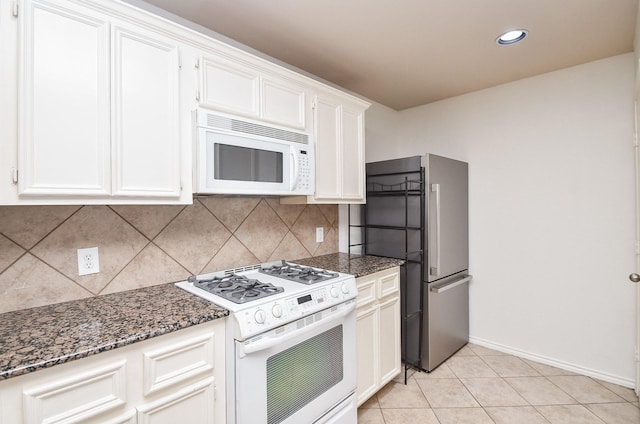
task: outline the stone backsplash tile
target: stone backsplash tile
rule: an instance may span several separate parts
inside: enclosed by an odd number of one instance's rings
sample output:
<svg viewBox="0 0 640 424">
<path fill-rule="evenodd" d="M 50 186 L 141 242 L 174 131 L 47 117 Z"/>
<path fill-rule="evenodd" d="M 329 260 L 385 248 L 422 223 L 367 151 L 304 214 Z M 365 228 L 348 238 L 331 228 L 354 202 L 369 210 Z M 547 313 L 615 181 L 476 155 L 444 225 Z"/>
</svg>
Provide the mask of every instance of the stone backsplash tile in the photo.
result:
<svg viewBox="0 0 640 424">
<path fill-rule="evenodd" d="M 186 279 L 190 274 L 210 272 L 281 259 L 294 260 L 338 251 L 338 207 L 334 205 L 281 205 L 277 198 L 243 197 L 196 197 L 191 206 L 0 206 L 0 313 Z M 77 248 L 95 247 L 99 249 L 101 274 L 77 276 Z M 324 227 L 324 243 L 315 243 L 315 227 Z"/>
</svg>

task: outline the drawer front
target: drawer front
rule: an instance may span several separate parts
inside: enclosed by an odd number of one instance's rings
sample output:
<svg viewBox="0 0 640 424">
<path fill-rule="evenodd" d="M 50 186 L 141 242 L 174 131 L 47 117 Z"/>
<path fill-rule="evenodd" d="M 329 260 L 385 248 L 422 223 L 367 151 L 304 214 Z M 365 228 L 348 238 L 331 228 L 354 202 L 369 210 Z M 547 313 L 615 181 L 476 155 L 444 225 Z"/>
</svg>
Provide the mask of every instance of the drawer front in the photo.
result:
<svg viewBox="0 0 640 424">
<path fill-rule="evenodd" d="M 388 272 L 385 271 L 379 278 L 380 283 L 379 286 L 379 299 L 395 293 L 399 292 L 400 285 L 400 281 L 398 269 L 394 268 L 392 271 Z"/>
<path fill-rule="evenodd" d="M 25 424 L 44 423 L 73 423 L 82 422 L 94 416 L 119 407 L 126 403 L 125 361 L 123 360 L 109 365 L 85 372 L 81 372 L 54 383 L 23 390 Z"/>
<path fill-rule="evenodd" d="M 362 281 L 357 281 L 357 291 L 358 289 L 356 308 L 359 308 L 375 301 L 376 299 L 376 279 L 367 279 Z"/>
<path fill-rule="evenodd" d="M 195 336 L 167 346 L 144 353 L 144 396 L 149 395 L 170 386 L 174 386 L 199 375 L 212 372 L 214 368 L 214 350 L 215 336 L 212 332 L 204 335 Z"/>
</svg>

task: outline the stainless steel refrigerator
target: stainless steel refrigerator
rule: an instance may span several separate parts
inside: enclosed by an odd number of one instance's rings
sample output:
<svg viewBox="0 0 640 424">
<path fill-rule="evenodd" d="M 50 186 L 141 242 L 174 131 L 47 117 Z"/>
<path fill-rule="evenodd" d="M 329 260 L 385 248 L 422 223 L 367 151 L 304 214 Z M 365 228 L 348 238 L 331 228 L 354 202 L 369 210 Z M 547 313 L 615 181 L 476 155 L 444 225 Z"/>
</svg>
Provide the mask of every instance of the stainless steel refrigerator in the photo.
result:
<svg viewBox="0 0 640 424">
<path fill-rule="evenodd" d="M 468 268 L 468 163 L 431 154 L 366 164 L 367 184 L 367 202 L 365 209 L 363 226 L 365 230 L 364 242 L 366 254 L 406 259 L 401 275 L 402 354 L 404 362 L 430 372 L 468 342 L 469 317 L 468 300 L 468 284 L 471 279 Z"/>
</svg>

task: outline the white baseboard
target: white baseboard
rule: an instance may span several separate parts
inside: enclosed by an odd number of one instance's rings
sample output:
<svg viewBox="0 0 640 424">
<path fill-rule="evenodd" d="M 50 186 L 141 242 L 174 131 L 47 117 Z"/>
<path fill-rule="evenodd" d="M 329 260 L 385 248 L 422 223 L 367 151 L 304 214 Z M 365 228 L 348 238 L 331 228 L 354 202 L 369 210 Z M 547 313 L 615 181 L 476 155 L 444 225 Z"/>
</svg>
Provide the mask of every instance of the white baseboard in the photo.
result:
<svg viewBox="0 0 640 424">
<path fill-rule="evenodd" d="M 468 342 L 498 351 L 516 356 L 558 368 L 594 378 L 611 383 L 626 387 L 631 389 L 635 388 L 635 381 L 631 379 L 616 376 L 562 361 L 513 348 L 486 340 L 470 336 Z"/>
</svg>

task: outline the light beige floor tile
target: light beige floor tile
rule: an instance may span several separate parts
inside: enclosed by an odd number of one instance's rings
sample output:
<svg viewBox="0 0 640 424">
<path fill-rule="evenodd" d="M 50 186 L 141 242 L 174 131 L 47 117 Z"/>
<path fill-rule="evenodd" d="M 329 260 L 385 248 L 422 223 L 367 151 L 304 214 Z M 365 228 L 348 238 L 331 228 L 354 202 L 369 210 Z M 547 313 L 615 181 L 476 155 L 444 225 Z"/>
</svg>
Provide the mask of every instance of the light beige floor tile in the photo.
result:
<svg viewBox="0 0 640 424">
<path fill-rule="evenodd" d="M 405 373 L 404 366 L 401 367 L 401 372 L 395 377 L 394 377 L 393 381 L 404 384 L 405 377 Z M 415 369 L 413 368 L 408 368 L 410 369 L 407 369 L 407 379 L 420 373 Z"/>
<path fill-rule="evenodd" d="M 601 420 L 582 405 L 557 405 L 555 406 L 540 406 L 535 408 L 552 424 L 603 424 L 603 421 Z"/>
<path fill-rule="evenodd" d="M 382 411 L 385 424 L 406 424 L 410 423 L 429 424 L 440 424 L 434 413 L 431 409 L 383 409 Z"/>
<path fill-rule="evenodd" d="M 455 374 L 451 370 L 447 363 L 443 363 L 437 368 L 429 373 L 427 372 L 419 372 L 414 374 L 415 380 L 428 379 L 454 378 L 456 378 Z"/>
<path fill-rule="evenodd" d="M 362 409 L 358 409 L 358 424 L 385 424 L 384 418 L 380 409 L 364 409 L 360 408 Z"/>
<path fill-rule="evenodd" d="M 627 402 L 622 403 L 617 403 L 595 404 L 585 405 L 589 410 L 608 424 L 623 424 L 640 423 L 640 409 Z"/>
<path fill-rule="evenodd" d="M 514 356 L 486 356 L 482 358 L 500 377 L 514 377 L 537 376 L 541 376 L 536 370 L 519 358 Z"/>
<path fill-rule="evenodd" d="M 467 345 L 466 345 L 462 348 L 456 352 L 454 356 L 477 356 L 475 352 L 471 349 L 469 344 Z"/>
<path fill-rule="evenodd" d="M 494 377 L 499 377 L 480 357 L 474 356 L 460 356 L 450 358 L 447 362 L 447 364 L 458 378 L 471 378 Z"/>
<path fill-rule="evenodd" d="M 581 403 L 594 403 L 617 402 L 622 402 L 623 399 L 594 380 L 585 376 L 551 376 L 547 378 L 574 398 Z"/>
<path fill-rule="evenodd" d="M 481 356 L 506 356 L 509 354 L 495 350 L 481 346 L 473 344 L 469 344 L 467 345 L 476 355 Z"/>
<path fill-rule="evenodd" d="M 547 365 L 534 361 L 526 359 L 522 360 L 540 373 L 540 374 L 544 376 L 565 375 L 578 375 L 575 373 L 570 371 Z"/>
<path fill-rule="evenodd" d="M 409 378 L 407 385 L 393 381 L 384 386 L 377 394 L 377 398 L 381 408 L 428 408 L 430 407 L 414 378 Z"/>
<path fill-rule="evenodd" d="M 479 405 L 470 393 L 458 379 L 433 379 L 431 380 L 419 380 L 418 383 L 432 408 L 440 408 L 477 407 Z"/>
<path fill-rule="evenodd" d="M 493 406 L 522 406 L 529 405 L 527 401 L 523 398 L 509 385 L 503 380 L 499 378 L 472 378 L 468 379 L 462 379 L 462 382 L 482 407 Z"/>
<path fill-rule="evenodd" d="M 618 385 L 600 380 L 594 379 L 597 382 L 618 395 L 624 399 L 629 402 L 638 402 L 638 398 L 635 393 L 634 389 L 629 388 Z"/>
<path fill-rule="evenodd" d="M 486 411 L 496 424 L 548 424 L 548 422 L 534 407 L 528 406 L 519 406 L 517 407 L 495 407 L 485 408 Z"/>
<path fill-rule="evenodd" d="M 377 395 L 374 394 L 374 395 L 362 404 L 359 408 L 362 409 L 370 409 L 375 408 L 379 409 L 380 407 L 379 403 L 377 399 Z"/>
<path fill-rule="evenodd" d="M 444 408 L 442 409 L 433 409 L 440 423 L 441 424 L 495 424 L 489 416 L 482 408 Z"/>
<path fill-rule="evenodd" d="M 505 381 L 511 386 L 532 405 L 549 405 L 574 404 L 579 403 L 555 385 L 545 377 L 516 377 L 512 378 L 505 378 Z"/>
</svg>

